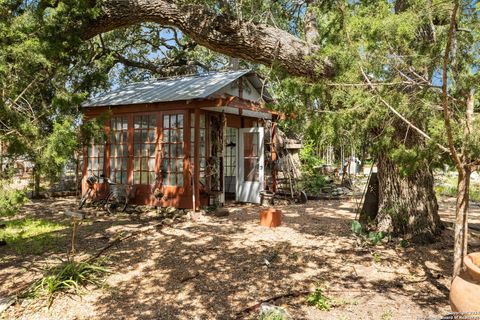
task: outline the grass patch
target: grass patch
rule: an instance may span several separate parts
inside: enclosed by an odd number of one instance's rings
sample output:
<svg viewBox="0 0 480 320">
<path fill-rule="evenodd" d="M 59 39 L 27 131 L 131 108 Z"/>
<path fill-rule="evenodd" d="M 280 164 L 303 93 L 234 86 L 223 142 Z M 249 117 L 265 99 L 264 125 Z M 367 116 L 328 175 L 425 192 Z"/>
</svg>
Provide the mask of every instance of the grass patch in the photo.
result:
<svg viewBox="0 0 480 320">
<path fill-rule="evenodd" d="M 458 192 L 457 184 L 457 180 L 451 178 L 447 179 L 434 187 L 436 194 L 446 196 L 452 197 L 456 197 Z M 480 202 L 480 184 L 471 182 L 470 185 L 470 201 Z"/>
<path fill-rule="evenodd" d="M 0 217 L 11 216 L 15 215 L 20 208 L 28 201 L 28 199 L 24 192 L 20 190 L 10 190 L 0 186 Z M 6 181 L 2 181 L 3 184 Z"/>
<path fill-rule="evenodd" d="M 33 297 L 48 296 L 49 306 L 58 292 L 72 292 L 78 295 L 80 287 L 90 284 L 98 285 L 105 274 L 109 273 L 108 269 L 100 264 L 94 263 L 70 261 L 67 261 L 58 266 L 47 269 L 43 277 L 35 282 L 27 295 Z"/>
<path fill-rule="evenodd" d="M 332 299 L 324 294 L 322 290 L 323 289 L 317 288 L 315 291 L 307 296 L 306 300 L 308 304 L 316 307 L 317 309 L 325 311 L 329 311 L 334 305 Z"/>
<path fill-rule="evenodd" d="M 6 225 L 4 229 L 0 229 L 0 238 L 6 241 L 8 246 L 14 250 L 17 254 L 41 254 L 56 247 L 58 241 L 61 236 L 55 231 L 66 229 L 68 226 L 59 223 L 41 219 L 19 219 L 5 222 Z"/>
</svg>

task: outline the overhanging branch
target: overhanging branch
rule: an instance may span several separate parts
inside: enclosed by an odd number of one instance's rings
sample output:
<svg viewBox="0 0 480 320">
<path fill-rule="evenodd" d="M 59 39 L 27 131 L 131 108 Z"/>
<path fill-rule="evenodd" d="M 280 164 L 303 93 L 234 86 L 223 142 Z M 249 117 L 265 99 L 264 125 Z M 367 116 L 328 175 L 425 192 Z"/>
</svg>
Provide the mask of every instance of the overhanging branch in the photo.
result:
<svg viewBox="0 0 480 320">
<path fill-rule="evenodd" d="M 327 57 L 311 59 L 311 55 L 319 51 L 319 47 L 308 43 L 283 30 L 269 25 L 239 20 L 234 16 L 217 14 L 205 6 L 190 4 L 181 5 L 167 0 L 105 0 L 100 5 L 102 12 L 95 20 L 85 25 L 83 33 L 84 38 L 90 38 L 96 35 L 118 28 L 132 25 L 143 22 L 154 22 L 167 26 L 173 26 L 178 28 L 197 43 L 220 53 L 258 63 L 269 65 L 277 64 L 285 69 L 289 74 L 306 77 L 313 80 L 335 76 L 335 66 Z"/>
</svg>

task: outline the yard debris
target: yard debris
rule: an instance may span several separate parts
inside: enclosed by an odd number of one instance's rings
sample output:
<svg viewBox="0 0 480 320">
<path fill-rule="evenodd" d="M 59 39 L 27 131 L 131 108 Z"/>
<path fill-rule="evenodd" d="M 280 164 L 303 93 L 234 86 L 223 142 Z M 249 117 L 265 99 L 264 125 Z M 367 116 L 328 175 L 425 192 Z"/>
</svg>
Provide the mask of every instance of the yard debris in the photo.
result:
<svg viewBox="0 0 480 320">
<path fill-rule="evenodd" d="M 262 303 L 260 307 L 260 319 L 274 319 L 289 320 L 293 319 L 292 317 L 285 308 L 266 303 Z"/>
<path fill-rule="evenodd" d="M 311 293 L 311 291 L 293 291 L 295 292 L 290 292 L 282 294 L 281 294 L 268 298 L 248 307 L 241 310 L 241 311 L 237 312 L 237 316 L 241 316 L 242 314 L 250 312 L 257 309 L 261 307 L 261 305 L 270 302 L 278 300 L 282 298 L 296 297 L 303 296 L 307 295 Z"/>
<path fill-rule="evenodd" d="M 229 215 L 230 213 L 230 211 L 226 208 L 217 208 L 211 213 L 213 216 L 220 217 L 225 217 Z"/>
<path fill-rule="evenodd" d="M 17 299 L 17 298 L 13 296 L 14 297 L 10 297 L 0 298 L 0 315 L 12 305 L 14 304 Z"/>
<path fill-rule="evenodd" d="M 189 275 L 184 277 L 179 281 L 182 283 L 186 282 L 187 281 L 191 280 L 199 276 L 200 274 L 200 272 L 196 271 L 191 275 Z"/>
</svg>

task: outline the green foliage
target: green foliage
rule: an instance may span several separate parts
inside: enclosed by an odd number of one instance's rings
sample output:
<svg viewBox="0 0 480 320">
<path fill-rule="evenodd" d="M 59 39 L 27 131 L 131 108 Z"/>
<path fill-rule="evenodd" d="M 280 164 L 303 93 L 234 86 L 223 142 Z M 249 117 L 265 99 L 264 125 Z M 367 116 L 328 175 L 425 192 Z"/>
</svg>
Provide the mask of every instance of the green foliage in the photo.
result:
<svg viewBox="0 0 480 320">
<path fill-rule="evenodd" d="M 29 294 L 35 296 L 47 295 L 51 303 L 56 293 L 61 292 L 72 291 L 78 294 L 79 288 L 87 284 L 93 284 L 98 285 L 102 277 L 110 271 L 99 264 L 84 262 L 68 261 L 60 265 L 47 269 L 43 277 L 34 283 Z"/>
<path fill-rule="evenodd" d="M 271 310 L 271 311 L 263 313 L 260 314 L 259 320 L 284 320 L 288 319 L 283 313 L 277 310 Z"/>
<path fill-rule="evenodd" d="M 360 222 L 356 220 L 353 220 L 351 224 L 351 229 L 354 234 L 359 235 L 364 234 L 362 226 Z"/>
<path fill-rule="evenodd" d="M 306 300 L 308 304 L 316 307 L 317 309 L 322 310 L 328 311 L 333 307 L 332 300 L 332 299 L 325 295 L 323 293 L 322 289 L 318 288 L 315 291 L 307 296 Z"/>
<path fill-rule="evenodd" d="M 12 216 L 16 214 L 19 209 L 28 201 L 28 199 L 24 192 L 20 190 L 8 189 L 0 185 L 0 217 Z"/>
<path fill-rule="evenodd" d="M 381 254 L 377 252 L 373 252 L 375 253 L 372 253 L 372 257 L 374 262 L 376 263 L 380 263 L 382 259 L 381 258 Z"/>
<path fill-rule="evenodd" d="M 367 238 L 369 242 L 373 245 L 377 245 L 379 243 L 384 239 L 386 235 L 384 232 L 380 231 L 381 232 L 369 232 Z"/>
<path fill-rule="evenodd" d="M 0 238 L 6 241 L 8 247 L 13 249 L 18 254 L 26 255 L 29 254 L 41 254 L 52 249 L 57 248 L 59 236 L 58 231 L 68 228 L 65 225 L 47 220 L 39 219 L 17 219 L 17 220 L 6 221 L 6 227 L 0 230 Z"/>
<path fill-rule="evenodd" d="M 307 172 L 305 173 L 310 173 L 314 172 L 316 167 L 320 166 L 323 162 L 317 155 L 316 152 L 315 148 L 316 144 L 313 140 L 305 140 L 307 141 L 303 141 L 302 149 L 300 149 L 300 154 L 299 152 L 300 159 L 302 163 L 302 171 Z"/>
<path fill-rule="evenodd" d="M 367 233 L 364 229 L 364 228 L 359 221 L 355 220 L 354 219 L 351 223 L 351 229 L 353 234 L 360 237 L 366 241 L 373 245 L 377 245 L 378 244 L 388 235 L 381 231 L 379 232 L 371 231 Z"/>
<path fill-rule="evenodd" d="M 409 247 L 410 243 L 409 244 L 408 240 L 402 239 L 399 243 L 402 248 L 406 248 Z"/>
<path fill-rule="evenodd" d="M 383 312 L 380 319 L 383 320 L 389 320 L 393 319 L 393 312 L 390 310 L 386 310 L 388 311 Z"/>
<path fill-rule="evenodd" d="M 326 186 L 327 182 L 327 177 L 318 173 L 312 173 L 308 174 L 304 174 L 303 179 L 300 186 L 302 190 L 304 190 L 309 194 L 316 194 L 320 193 L 321 189 Z"/>
<path fill-rule="evenodd" d="M 437 195 L 440 195 L 452 197 L 456 197 L 458 193 L 457 181 L 454 179 L 449 179 L 439 184 L 435 185 L 434 189 Z M 469 190 L 469 197 L 471 201 L 480 202 L 480 184 L 476 183 L 471 183 Z"/>
</svg>

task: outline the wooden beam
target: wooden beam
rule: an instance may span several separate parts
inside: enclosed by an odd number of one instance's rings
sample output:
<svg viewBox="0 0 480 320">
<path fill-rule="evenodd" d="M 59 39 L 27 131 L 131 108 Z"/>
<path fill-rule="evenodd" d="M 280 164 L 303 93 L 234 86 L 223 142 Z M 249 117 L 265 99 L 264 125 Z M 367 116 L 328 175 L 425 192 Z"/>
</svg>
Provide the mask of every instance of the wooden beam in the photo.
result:
<svg viewBox="0 0 480 320">
<path fill-rule="evenodd" d="M 200 109 L 195 109 L 195 114 L 194 129 L 195 135 L 194 139 L 195 143 L 194 148 L 194 181 L 195 203 L 195 208 L 193 208 L 196 212 L 200 207 L 200 185 L 199 181 L 200 175 Z"/>
</svg>

